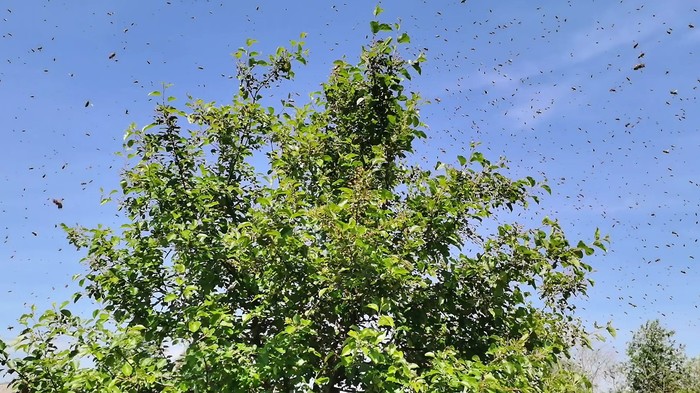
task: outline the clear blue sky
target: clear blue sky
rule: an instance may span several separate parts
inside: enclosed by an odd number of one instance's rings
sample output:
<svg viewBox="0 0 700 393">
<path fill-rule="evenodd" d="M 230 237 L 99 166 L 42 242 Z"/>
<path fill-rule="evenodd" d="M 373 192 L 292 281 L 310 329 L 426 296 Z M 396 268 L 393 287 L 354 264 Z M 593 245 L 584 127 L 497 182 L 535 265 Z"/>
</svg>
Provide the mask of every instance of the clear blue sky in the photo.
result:
<svg viewBox="0 0 700 393">
<path fill-rule="evenodd" d="M 512 174 L 549 178 L 554 194 L 537 207 L 537 214 L 558 217 L 574 241 L 591 238 L 596 226 L 612 237 L 610 252 L 591 258 L 597 283 L 579 309 L 586 320 L 611 321 L 621 330 L 613 344 L 622 349 L 631 332 L 649 318 L 661 318 L 693 356 L 700 353 L 700 343 L 696 339 L 700 318 L 699 253 L 700 149 L 698 90 L 700 83 L 700 16 L 688 0 L 647 1 L 442 1 L 384 1 L 384 21 L 400 21 L 413 40 L 406 56 L 428 49 L 422 77 L 410 86 L 434 102 L 423 109 L 424 121 L 430 125 L 430 139 L 417 147 L 417 158 L 428 165 L 438 158 L 448 161 L 467 149 L 471 140 L 479 141 L 490 159 L 505 155 L 512 163 Z M 69 277 L 82 271 L 79 254 L 69 247 L 57 223 L 92 225 L 114 222 L 115 205 L 99 206 L 100 186 L 109 191 L 118 186 L 118 173 L 125 163 L 112 153 L 120 150 L 123 132 L 132 121 L 142 126 L 150 121 L 154 105 L 146 95 L 164 82 L 173 83 L 172 93 L 184 104 L 187 95 L 227 103 L 235 90 L 235 64 L 231 55 L 248 37 L 260 40 L 259 49 L 269 51 L 306 31 L 311 64 L 297 70 L 297 82 L 282 89 L 301 93 L 298 103 L 328 76 L 331 62 L 345 54 L 352 60 L 367 39 L 375 1 L 261 1 L 257 2 L 163 1 L 105 1 L 7 0 L 0 9 L 0 99 L 3 152 L 0 163 L 0 335 L 26 308 L 26 303 L 36 303 L 42 308 L 68 298 L 75 288 Z M 58 210 L 50 199 L 64 198 L 64 209 Z"/>
</svg>

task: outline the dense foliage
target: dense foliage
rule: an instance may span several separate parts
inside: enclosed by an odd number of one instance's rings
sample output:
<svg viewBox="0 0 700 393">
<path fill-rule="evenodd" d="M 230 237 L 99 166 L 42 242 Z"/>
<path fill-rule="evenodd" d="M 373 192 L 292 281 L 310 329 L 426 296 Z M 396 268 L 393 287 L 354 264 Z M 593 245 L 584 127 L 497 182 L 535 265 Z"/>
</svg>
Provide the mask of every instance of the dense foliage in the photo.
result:
<svg viewBox="0 0 700 393">
<path fill-rule="evenodd" d="M 672 339 L 674 332 L 662 327 L 659 320 L 654 320 L 646 323 L 636 331 L 627 347 L 627 354 L 629 359 L 628 382 L 633 392 L 643 392 L 647 393 L 662 392 L 672 392 L 679 391 L 682 384 L 685 359 L 683 348 L 675 343 Z"/>
<path fill-rule="evenodd" d="M 422 58 L 402 60 L 395 45 L 410 42 L 407 34 L 379 39 L 377 35 L 399 30 L 399 26 L 372 21 L 374 41 L 363 49 L 358 64 L 336 61 L 329 79 L 305 106 L 285 101 L 281 108 L 265 107 L 261 103 L 278 81 L 293 77 L 292 62 L 305 62 L 302 41 L 265 59 L 248 46 L 238 51 L 240 88 L 232 103 L 223 106 L 194 99 L 184 108 L 176 108 L 164 94 L 154 122 L 142 129 L 129 128 L 124 145 L 132 164 L 122 173 L 119 206 L 128 223 L 120 228 L 66 228 L 71 242 L 86 253 L 87 274 L 80 279 L 84 295 L 100 306 L 89 319 L 69 312 L 67 303 L 41 314 L 29 313 L 20 320 L 26 327 L 12 347 L 0 342 L 0 362 L 14 378 L 15 388 L 30 392 L 505 392 L 567 391 L 552 364 L 575 343 L 588 340 L 570 302 L 588 289 L 590 266 L 581 260 L 594 250 L 582 242 L 570 244 L 556 220 L 544 218 L 541 227 L 531 228 L 497 219 L 497 212 L 525 208 L 536 199 L 541 185 L 532 178 L 513 180 L 505 176 L 505 162 L 492 163 L 476 150 L 456 158 L 455 166 L 440 162 L 429 170 L 409 163 L 414 141 L 425 136 L 418 112 L 419 96 L 406 90 L 405 81 L 420 73 Z M 592 245 L 605 248 L 597 233 Z"/>
<path fill-rule="evenodd" d="M 660 392 L 687 393 L 700 392 L 700 358 L 687 358 L 683 345 L 676 342 L 673 338 L 675 332 L 664 327 L 658 319 L 648 321 L 636 331 L 627 346 L 628 361 L 621 365 L 626 379 L 626 384 L 617 389 L 616 392 L 638 392 L 651 393 Z"/>
</svg>

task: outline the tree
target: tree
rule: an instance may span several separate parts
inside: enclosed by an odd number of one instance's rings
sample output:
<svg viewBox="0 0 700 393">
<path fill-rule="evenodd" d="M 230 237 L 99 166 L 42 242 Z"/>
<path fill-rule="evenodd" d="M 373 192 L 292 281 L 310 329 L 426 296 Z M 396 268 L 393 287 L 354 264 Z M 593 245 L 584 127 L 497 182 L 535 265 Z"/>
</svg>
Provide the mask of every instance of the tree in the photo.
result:
<svg viewBox="0 0 700 393">
<path fill-rule="evenodd" d="M 635 332 L 627 348 L 628 361 L 627 368 L 627 379 L 629 386 L 633 392 L 654 393 L 681 392 L 686 380 L 686 359 L 683 346 L 678 344 L 672 339 L 674 332 L 663 327 L 658 319 L 652 321 L 648 321 Z"/>
<path fill-rule="evenodd" d="M 684 392 L 689 393 L 700 393 L 700 357 L 696 357 L 688 359 L 685 365 L 686 375 L 686 380 L 684 390 Z"/>
<path fill-rule="evenodd" d="M 372 21 L 373 42 L 363 50 L 358 65 L 336 60 L 331 77 L 305 106 L 285 101 L 281 107 L 264 107 L 261 103 L 278 81 L 293 77 L 292 62 L 305 63 L 303 41 L 264 59 L 248 47 L 238 50 L 240 88 L 232 103 L 224 106 L 193 99 L 185 108 L 175 108 L 170 97 L 157 106 L 155 122 L 141 129 L 130 127 L 124 145 L 132 164 L 122 173 L 119 206 L 128 223 L 119 229 L 66 227 L 70 243 L 87 252 L 84 262 L 90 271 L 78 280 L 83 289 L 73 299 L 89 298 L 98 305 L 91 318 L 82 318 L 69 311 L 67 302 L 38 316 L 33 310 L 20 319 L 26 327 L 13 347 L 0 343 L 0 362 L 14 377 L 14 386 L 24 391 L 123 392 L 395 392 L 541 391 L 558 355 L 577 342 L 589 340 L 570 301 L 588 291 L 590 266 L 581 260 L 594 250 L 582 241 L 572 246 L 556 220 L 544 218 L 540 227 L 530 229 L 498 218 L 497 213 L 527 208 L 547 186 L 530 177 L 513 181 L 504 175 L 505 162 L 491 162 L 475 149 L 452 165 L 439 163 L 431 171 L 408 163 L 414 139 L 426 137 L 418 114 L 419 95 L 407 92 L 405 82 L 421 72 L 422 54 L 415 60 L 402 60 L 395 45 L 410 42 L 407 33 L 377 39 L 381 32 L 399 31 L 400 26 Z M 597 233 L 592 245 L 604 249 L 604 240 Z M 495 224 L 496 233 L 488 232 L 481 223 Z M 180 126 L 187 119 L 190 129 Z"/>
</svg>

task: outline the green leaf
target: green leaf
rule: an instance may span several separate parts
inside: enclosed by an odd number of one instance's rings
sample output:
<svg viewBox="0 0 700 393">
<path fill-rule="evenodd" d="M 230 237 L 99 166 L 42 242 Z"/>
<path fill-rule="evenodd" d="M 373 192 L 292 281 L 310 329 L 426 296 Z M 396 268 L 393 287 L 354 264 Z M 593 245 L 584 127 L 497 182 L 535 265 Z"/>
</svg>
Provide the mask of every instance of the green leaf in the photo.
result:
<svg viewBox="0 0 700 393">
<path fill-rule="evenodd" d="M 410 38 L 407 33 L 402 33 L 397 40 L 397 42 L 402 44 L 406 43 L 410 43 Z"/>
<path fill-rule="evenodd" d="M 615 338 L 617 330 L 609 323 L 608 324 L 606 328 L 608 332 L 611 336 L 611 337 Z"/>
<path fill-rule="evenodd" d="M 158 125 L 157 123 L 152 123 L 147 125 L 142 128 L 141 132 L 144 133 L 150 129 Z"/>
<path fill-rule="evenodd" d="M 193 333 L 198 331 L 199 330 L 201 326 L 201 322 L 199 321 L 193 320 L 195 321 L 190 321 L 188 324 L 188 330 Z"/>
<path fill-rule="evenodd" d="M 374 9 L 373 14 L 375 17 L 379 16 L 384 10 L 378 5 L 376 5 Z"/>
<path fill-rule="evenodd" d="M 383 326 L 394 327 L 394 321 L 392 317 L 385 315 L 383 315 L 379 317 L 378 324 L 379 326 Z"/>
<path fill-rule="evenodd" d="M 414 130 L 413 133 L 415 137 L 422 139 L 426 139 L 427 137 L 427 135 L 425 133 L 425 132 L 418 130 Z"/>
<path fill-rule="evenodd" d="M 462 164 L 462 166 L 466 165 L 467 161 L 467 160 L 464 156 L 458 155 L 457 158 L 461 166 Z"/>
<path fill-rule="evenodd" d="M 385 23 L 381 23 L 380 25 L 379 23 L 379 31 L 391 31 L 393 30 L 391 26 L 390 25 Z"/>
<path fill-rule="evenodd" d="M 414 70 L 420 75 L 422 71 L 421 68 L 420 63 L 416 62 L 412 62 L 411 65 Z"/>
<path fill-rule="evenodd" d="M 341 353 L 341 357 L 345 357 L 349 355 L 355 348 L 355 346 L 350 344 L 345 345 L 342 350 Z"/>
<path fill-rule="evenodd" d="M 380 29 L 380 25 L 379 22 L 375 21 L 371 21 L 370 24 L 371 33 L 376 34 L 378 33 Z"/>
<path fill-rule="evenodd" d="M 123 375 L 129 377 L 127 376 L 131 376 L 133 372 L 133 368 L 130 363 L 127 362 L 122 365 L 121 370 Z"/>
<path fill-rule="evenodd" d="M 268 198 L 260 197 L 257 200 L 257 202 L 262 206 L 269 206 L 271 205 L 271 201 Z"/>
<path fill-rule="evenodd" d="M 169 303 L 172 302 L 177 299 L 178 296 L 176 294 L 172 293 L 170 293 L 165 296 L 163 300 L 165 303 Z"/>
<path fill-rule="evenodd" d="M 153 91 L 149 93 L 148 92 L 148 96 L 152 96 L 157 97 L 162 95 L 163 94 L 159 91 Z"/>
</svg>

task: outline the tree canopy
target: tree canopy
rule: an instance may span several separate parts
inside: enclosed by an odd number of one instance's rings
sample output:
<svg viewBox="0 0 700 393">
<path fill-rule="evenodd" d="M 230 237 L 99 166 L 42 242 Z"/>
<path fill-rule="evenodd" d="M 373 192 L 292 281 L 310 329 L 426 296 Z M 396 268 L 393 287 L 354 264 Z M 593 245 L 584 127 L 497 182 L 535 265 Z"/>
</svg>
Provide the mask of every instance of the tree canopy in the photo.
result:
<svg viewBox="0 0 700 393">
<path fill-rule="evenodd" d="M 121 175 L 121 189 L 113 195 L 127 223 L 119 228 L 66 227 L 70 242 L 86 252 L 87 273 L 78 279 L 83 289 L 73 298 L 90 298 L 98 307 L 90 318 L 71 313 L 68 302 L 41 314 L 33 310 L 20 319 L 26 328 L 12 345 L 0 342 L 0 364 L 13 376 L 16 389 L 31 392 L 411 392 L 542 391 L 548 385 L 553 363 L 575 343 L 588 340 L 571 300 L 587 293 L 591 268 L 582 258 L 605 244 L 597 232 L 590 246 L 583 242 L 570 243 L 556 219 L 544 218 L 540 227 L 528 228 L 496 213 L 528 208 L 548 186 L 531 178 L 509 179 L 505 161 L 492 162 L 475 149 L 454 158 L 455 163 L 438 163 L 427 169 L 411 161 L 415 140 L 427 136 L 419 115 L 420 95 L 407 91 L 406 82 L 420 73 L 423 54 L 412 60 L 403 59 L 397 46 L 411 41 L 398 25 L 371 21 L 372 43 L 363 48 L 357 65 L 338 59 L 328 79 L 304 106 L 286 100 L 278 107 L 262 105 L 279 81 L 293 77 L 293 63 L 306 63 L 303 41 L 295 41 L 266 58 L 255 52 L 253 40 L 237 52 L 240 87 L 232 102 L 222 105 L 193 98 L 185 107 L 176 107 L 166 91 L 152 93 L 161 97 L 153 124 L 127 130 L 124 148 L 131 162 Z"/>
<path fill-rule="evenodd" d="M 626 369 L 627 379 L 629 387 L 632 392 L 643 392 L 647 393 L 693 391 L 683 389 L 689 385 L 690 371 L 686 364 L 687 360 L 684 351 L 684 347 L 673 340 L 674 332 L 662 326 L 659 319 L 648 321 L 635 332 L 627 348 L 628 363 Z M 695 385 L 698 381 L 693 381 Z"/>
</svg>

